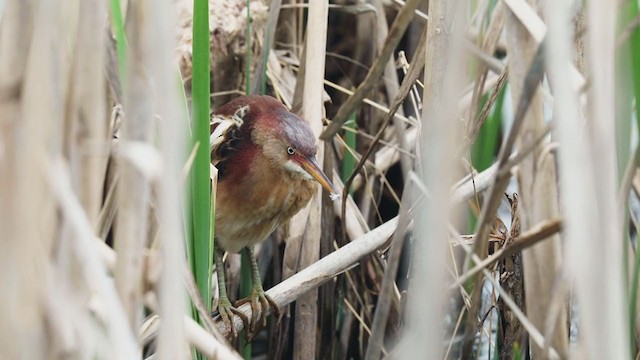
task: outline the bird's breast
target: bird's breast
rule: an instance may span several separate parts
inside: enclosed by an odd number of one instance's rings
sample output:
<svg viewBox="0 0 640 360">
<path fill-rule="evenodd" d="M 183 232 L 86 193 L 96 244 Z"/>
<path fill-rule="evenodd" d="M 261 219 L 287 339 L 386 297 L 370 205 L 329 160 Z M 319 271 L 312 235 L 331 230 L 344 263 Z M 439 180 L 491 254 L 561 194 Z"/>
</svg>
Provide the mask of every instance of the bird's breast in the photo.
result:
<svg viewBox="0 0 640 360">
<path fill-rule="evenodd" d="M 254 171 L 248 174 L 238 181 L 226 180 L 219 182 L 216 194 L 216 216 L 215 233 L 220 245 L 227 251 L 236 252 L 247 246 L 263 241 L 280 225 L 286 222 L 309 202 L 317 188 L 317 184 L 311 181 L 298 178 L 286 171 L 269 167 L 263 171 Z"/>
</svg>

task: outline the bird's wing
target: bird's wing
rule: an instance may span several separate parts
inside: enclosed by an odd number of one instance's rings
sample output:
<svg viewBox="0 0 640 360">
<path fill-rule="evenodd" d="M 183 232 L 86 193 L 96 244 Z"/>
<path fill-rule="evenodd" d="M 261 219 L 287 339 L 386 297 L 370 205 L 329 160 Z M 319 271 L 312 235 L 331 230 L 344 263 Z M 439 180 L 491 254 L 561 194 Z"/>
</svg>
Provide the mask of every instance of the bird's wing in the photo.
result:
<svg viewBox="0 0 640 360">
<path fill-rule="evenodd" d="M 240 141 L 241 137 L 240 128 L 244 122 L 244 117 L 248 110 L 248 106 L 244 106 L 239 108 L 234 114 L 230 116 L 217 114 L 213 114 L 210 121 L 210 127 L 211 131 L 210 138 L 210 143 L 211 163 L 218 168 L 219 171 L 222 171 L 224 161 L 234 150 Z"/>
</svg>

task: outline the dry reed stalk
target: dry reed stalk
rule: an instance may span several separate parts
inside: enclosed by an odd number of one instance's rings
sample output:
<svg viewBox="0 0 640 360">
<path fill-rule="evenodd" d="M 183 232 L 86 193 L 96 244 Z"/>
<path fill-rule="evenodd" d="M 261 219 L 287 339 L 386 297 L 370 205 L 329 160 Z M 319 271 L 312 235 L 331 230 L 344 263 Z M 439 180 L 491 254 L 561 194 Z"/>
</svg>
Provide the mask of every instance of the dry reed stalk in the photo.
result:
<svg viewBox="0 0 640 360">
<path fill-rule="evenodd" d="M 73 134 L 75 145 L 81 145 L 82 155 L 95 155 L 94 131 L 100 129 L 94 106 L 100 106 L 102 85 L 95 74 L 101 72 L 100 62 L 80 64 L 71 76 L 71 59 L 90 58 L 93 40 L 100 44 L 104 15 L 97 2 L 86 2 L 81 5 L 96 10 L 91 15 L 98 17 L 96 31 L 82 32 L 91 18 L 79 19 L 79 2 L 68 2 L 58 7 L 50 2 L 15 2 L 8 5 L 1 27 L 2 47 L 18 41 L 0 60 L 3 70 L 0 76 L 0 93 L 7 91 L 2 106 L 2 114 L 10 117 L 1 119 L 7 137 L 0 163 L 8 179 L 2 191 L 10 191 L 5 207 L 8 224 L 0 224 L 11 244 L 3 253 L 2 264 L 10 267 L 4 275 L 9 276 L 6 283 L 13 284 L 17 289 L 6 289 L 21 305 L 16 307 L 12 300 L 8 300 L 3 309 L 8 311 L 3 327 L 18 315 L 22 324 L 15 324 L 4 340 L 14 342 L 0 351 L 5 356 L 12 357 L 14 349 L 26 346 L 20 357 L 40 357 L 67 354 L 87 358 L 99 351 L 95 343 L 101 336 L 97 329 L 100 325 L 86 305 L 87 297 L 91 294 L 94 280 L 78 269 L 83 267 L 83 254 L 74 247 L 78 236 L 73 230 L 73 219 L 64 217 L 60 220 L 47 167 L 49 161 L 59 161 L 63 148 L 70 148 L 64 137 L 65 110 L 72 113 L 82 106 L 82 130 L 91 134 L 88 140 L 83 132 Z M 85 200 L 100 193 L 91 166 L 85 163 L 90 168 L 75 167 L 77 179 L 86 170 L 88 186 L 80 190 Z M 76 101 L 78 92 L 72 94 L 70 90 L 75 88 L 74 77 L 94 80 L 85 87 L 86 103 Z M 59 38 L 68 38 L 68 47 L 58 45 Z M 114 345 L 108 352 L 118 353 L 119 347 Z M 38 289 L 27 295 L 24 290 L 33 287 Z M 94 199 L 93 209 L 94 221 L 97 211 Z M 5 70 L 10 70 L 13 74 L 6 76 Z M 96 124 L 95 129 L 85 129 Z"/>
<path fill-rule="evenodd" d="M 416 233 L 417 239 L 414 252 L 414 275 L 412 279 L 413 288 L 409 294 L 406 323 L 400 350 L 401 356 L 408 358 L 425 357 L 435 359 L 442 357 L 443 328 L 433 324 L 441 324 L 444 317 L 446 298 L 445 292 L 446 246 L 447 228 L 452 208 L 450 187 L 453 183 L 456 154 L 455 140 L 460 131 L 456 115 L 448 110 L 456 106 L 463 83 L 463 35 L 466 30 L 465 8 L 464 2 L 448 1 L 430 1 L 429 6 L 430 21 L 427 27 L 424 104 L 423 119 L 428 119 L 422 126 L 422 158 L 421 177 L 424 181 L 424 186 L 429 189 L 429 198 L 417 211 Z"/>
<path fill-rule="evenodd" d="M 564 89 L 563 96 L 567 103 L 555 102 L 567 118 L 565 123 L 558 127 L 559 134 L 562 138 L 565 151 L 561 146 L 560 169 L 564 171 L 561 181 L 567 217 L 568 265 L 575 280 L 581 330 L 579 345 L 592 359 L 630 357 L 627 330 L 627 310 L 622 281 L 622 242 L 621 215 L 616 203 L 617 195 L 616 143 L 613 125 L 611 119 L 614 113 L 614 60 L 616 7 L 606 2 L 589 3 L 587 42 L 588 66 L 591 77 L 591 85 L 588 91 L 589 117 L 584 134 L 576 111 L 574 89 Z M 563 61 L 569 60 L 569 56 L 565 55 Z"/>
<path fill-rule="evenodd" d="M 281 100 L 286 107 L 291 108 L 296 84 L 296 74 L 294 73 L 293 66 L 289 66 L 289 62 L 299 63 L 294 54 L 288 52 L 286 57 L 276 54 L 276 52 L 272 50 L 269 56 L 269 61 L 267 69 L 267 75 L 270 82 L 274 89 L 275 97 Z"/>
<path fill-rule="evenodd" d="M 97 227 L 102 197 L 103 179 L 105 174 L 108 156 L 107 118 L 106 114 L 104 64 L 105 54 L 104 39 L 107 14 L 104 3 L 97 1 L 81 1 L 78 10 L 79 14 L 75 55 L 71 61 L 71 81 L 70 95 L 67 105 L 67 122 L 64 136 L 65 152 L 69 161 L 74 183 L 82 203 L 93 226 Z"/>
<path fill-rule="evenodd" d="M 520 215 L 522 231 L 526 231 L 542 221 L 559 216 L 554 154 L 546 149 L 544 142 L 534 150 L 532 155 L 523 160 L 518 168 L 517 178 L 519 183 Z M 527 316 L 538 329 L 544 329 L 558 274 L 561 267 L 561 247 L 559 235 L 554 235 L 549 239 L 522 251 L 522 261 L 524 273 L 524 292 Z M 512 0 L 506 2 L 506 11 L 505 28 L 508 52 L 510 57 L 509 65 L 511 92 L 514 103 L 521 95 L 523 85 L 528 72 L 528 68 L 537 51 L 541 39 L 535 37 L 535 29 L 544 27 L 542 21 L 524 0 Z M 545 133 L 545 122 L 543 112 L 542 93 L 539 86 L 533 94 L 529 111 L 525 117 L 516 147 L 521 153 L 541 135 Z M 566 309 L 564 306 L 554 321 L 554 334 L 551 345 L 563 356 L 567 355 L 569 347 Z M 545 356 L 544 350 L 532 342 L 532 354 L 536 359 Z M 506 344 L 504 350 L 510 353 L 514 350 L 512 344 Z M 527 21 L 536 25 L 526 27 Z"/>
<path fill-rule="evenodd" d="M 46 58 L 34 58 L 34 54 L 43 54 L 42 47 L 48 45 L 51 36 L 43 32 L 47 26 L 53 26 L 53 17 L 42 17 L 42 12 L 49 9 L 42 9 L 36 14 L 37 4 L 33 1 L 15 2 L 5 4 L 0 25 L 0 131 L 0 170 L 4 175 L 0 181 L 0 230 L 4 243 L 0 256 L 0 266 L 5 292 L 11 295 L 3 297 L 0 306 L 0 352 L 11 359 L 21 356 L 40 358 L 46 355 L 46 334 L 44 330 L 44 315 L 40 305 L 44 290 L 38 281 L 46 278 L 53 233 L 49 222 L 43 222 L 51 216 L 50 195 L 42 196 L 46 188 L 40 171 L 32 167 L 46 159 L 45 140 L 48 145 L 46 128 L 39 128 L 35 110 L 29 111 L 25 104 L 36 105 L 33 96 L 43 96 L 42 92 L 34 94 L 34 84 L 27 84 L 28 79 L 37 80 L 28 74 L 41 68 L 45 75 L 50 65 Z M 40 91 L 51 90 L 52 83 L 46 79 L 41 86 Z M 50 105 L 51 92 L 43 99 L 43 106 Z M 46 37 L 36 43 L 35 34 Z M 49 235 L 40 237 L 40 230 Z M 44 22 L 36 24 L 36 19 Z"/>
<path fill-rule="evenodd" d="M 311 202 L 295 215 L 292 218 L 289 222 L 286 235 L 287 239 L 282 257 L 282 266 L 281 281 L 285 281 L 299 271 L 302 242 L 307 223 L 307 219 L 311 208 Z M 292 111 L 299 112 L 302 108 L 304 92 L 304 81 L 306 70 L 306 45 L 303 44 L 300 59 L 300 64 L 293 88 L 293 96 L 290 101 Z M 282 321 L 277 331 L 277 335 L 284 339 L 289 339 L 291 330 L 291 310 L 288 306 L 283 317 L 286 321 Z M 276 353 L 279 354 L 289 344 L 281 342 L 276 345 Z M 298 13 L 296 10 L 290 19 L 295 20 L 294 24 L 303 24 L 302 20 L 298 17 Z M 291 44 L 298 49 L 301 45 L 298 43 Z M 294 36 L 295 39 L 302 39 L 302 36 Z"/>
<path fill-rule="evenodd" d="M 366 97 L 362 99 L 362 103 L 371 106 L 373 109 L 378 110 L 386 114 L 387 114 L 391 111 L 387 107 Z M 324 80 L 324 84 L 339 91 L 350 96 L 354 96 L 355 92 L 345 88 L 328 80 Z M 409 125 L 416 124 L 415 120 L 409 118 L 396 112 L 393 116 L 397 119 Z"/>
<path fill-rule="evenodd" d="M 364 155 L 360 158 L 352 173 L 345 183 L 345 188 L 351 188 L 352 183 L 359 174 L 365 163 L 373 152 L 388 126 L 391 120 L 399 109 L 410 91 L 413 84 L 416 82 L 424 63 L 423 56 L 422 59 L 415 61 L 410 67 L 404 79 L 393 100 L 390 108 L 381 125 Z M 341 218 L 346 219 L 346 204 L 349 197 L 348 192 L 343 187 L 342 192 L 343 198 L 341 209 Z M 426 38 L 427 32 L 424 31 L 418 47 L 419 51 L 423 51 L 426 47 Z M 401 131 L 397 127 L 396 132 Z M 367 201 L 365 204 L 372 203 Z M 362 216 L 366 219 L 368 217 Z"/>
<path fill-rule="evenodd" d="M 315 135 L 318 136 L 322 130 L 322 121 L 324 117 L 323 94 L 323 84 L 325 64 L 326 38 L 328 15 L 328 3 L 321 1 L 312 1 L 309 7 L 309 16 L 306 35 L 306 50 L 301 116 L 309 121 Z M 314 358 L 316 353 L 317 326 L 318 320 L 318 291 L 309 291 L 298 299 L 296 303 L 296 318 L 294 326 L 294 358 L 305 359 Z M 302 243 L 298 269 L 304 269 L 317 261 L 320 254 L 320 240 L 322 235 L 321 218 L 321 210 L 323 199 L 323 189 L 318 188 L 317 192 L 309 204 L 309 217 L 304 220 L 306 224 L 304 234 L 300 239 Z M 317 161 L 322 164 L 324 160 L 324 147 L 322 143 L 318 148 Z"/>
<path fill-rule="evenodd" d="M 127 16 L 128 64 L 124 104 L 125 118 L 122 125 L 122 135 L 119 140 L 117 170 L 120 174 L 118 194 L 118 210 L 116 221 L 114 246 L 118 256 L 118 262 L 115 274 L 116 285 L 131 326 L 136 327 L 142 322 L 143 268 L 143 255 L 147 244 L 150 190 L 150 179 L 145 177 L 141 164 L 134 159 L 143 159 L 147 157 L 143 152 L 154 151 L 150 142 L 153 128 L 153 108 L 150 95 L 154 92 L 150 76 L 146 69 L 153 66 L 151 35 L 147 27 L 148 20 L 144 2 L 131 2 Z"/>
<path fill-rule="evenodd" d="M 490 186 L 493 179 L 496 176 L 498 168 L 498 163 L 495 163 L 485 170 L 478 174 L 474 173 L 473 176 L 466 176 L 457 182 L 453 187 L 455 189 L 460 189 L 460 191 L 455 192 L 452 196 L 452 201 L 456 203 L 469 200 L 477 194 L 483 192 Z"/>
<path fill-rule="evenodd" d="M 282 10 L 283 10 L 279 17 L 279 21 L 277 25 L 275 41 L 285 45 L 284 47 L 299 56 L 302 54 L 302 47 L 298 47 L 302 42 L 301 40 L 302 26 L 299 25 L 304 22 L 301 22 L 303 9 L 295 7 L 298 4 L 296 0 L 283 0 L 281 6 Z M 290 4 L 294 8 L 288 7 Z"/>
<path fill-rule="evenodd" d="M 66 33 L 54 35 L 53 41 L 59 42 L 59 36 L 68 36 L 71 52 L 61 61 L 68 72 L 60 74 L 59 86 L 67 86 L 66 98 L 57 98 L 57 102 L 65 107 L 63 121 L 54 123 L 63 133 L 54 132 L 52 136 L 60 136 L 61 150 L 69 164 L 70 180 L 75 191 L 64 195 L 71 198 L 77 196 L 92 229 L 98 227 L 98 216 L 102 194 L 103 179 L 105 172 L 109 145 L 106 130 L 107 113 L 105 105 L 104 46 L 106 11 L 104 3 L 99 1 L 71 2 L 61 5 L 61 16 L 66 24 Z M 102 324 L 91 320 L 92 309 L 85 305 L 85 296 L 93 292 L 95 278 L 85 275 L 86 267 L 81 265 L 86 255 L 74 249 L 80 236 L 73 228 L 78 220 L 66 213 L 61 223 L 62 228 L 61 239 L 57 247 L 57 255 L 51 270 L 55 284 L 48 285 L 48 300 L 46 304 L 51 330 L 49 351 L 58 354 L 73 354 L 78 357 L 89 357 L 102 351 L 95 344 L 98 339 L 106 340 L 113 345 L 110 354 L 127 354 L 125 342 L 133 343 L 130 338 L 121 342 L 99 334 L 96 328 Z M 108 289 L 110 300 L 118 299 L 114 290 Z M 109 329 L 108 336 L 112 336 L 114 327 Z M 128 330 L 120 329 L 125 338 Z M 84 271 L 77 270 L 79 264 Z M 126 326 L 126 321 L 119 324 Z"/>
<path fill-rule="evenodd" d="M 159 314 L 162 319 L 158 338 L 157 355 L 159 359 L 180 359 L 188 350 L 184 326 L 196 327 L 195 322 L 188 322 L 185 326 L 183 318 L 186 314 L 186 296 L 182 279 L 183 269 L 187 268 L 185 256 L 185 233 L 182 228 L 181 195 L 184 185 L 180 180 L 181 169 L 185 159 L 184 153 L 188 122 L 185 114 L 180 114 L 177 89 L 175 85 L 175 71 L 173 49 L 172 35 L 175 24 L 171 0 L 144 2 L 144 11 L 149 22 L 141 24 L 145 29 L 145 38 L 149 45 L 149 59 L 153 59 L 147 68 L 155 86 L 152 95 L 154 113 L 158 116 L 160 148 L 163 159 L 163 175 L 160 180 L 158 218 L 162 271 L 157 290 L 159 301 Z M 194 329 L 189 333 L 197 333 Z"/>
<path fill-rule="evenodd" d="M 239 354 L 231 349 L 225 344 L 220 342 L 215 338 L 213 337 L 203 329 L 191 318 L 186 317 L 183 319 L 185 334 L 190 343 L 195 347 L 205 356 L 210 359 L 238 360 L 243 358 Z"/>
</svg>

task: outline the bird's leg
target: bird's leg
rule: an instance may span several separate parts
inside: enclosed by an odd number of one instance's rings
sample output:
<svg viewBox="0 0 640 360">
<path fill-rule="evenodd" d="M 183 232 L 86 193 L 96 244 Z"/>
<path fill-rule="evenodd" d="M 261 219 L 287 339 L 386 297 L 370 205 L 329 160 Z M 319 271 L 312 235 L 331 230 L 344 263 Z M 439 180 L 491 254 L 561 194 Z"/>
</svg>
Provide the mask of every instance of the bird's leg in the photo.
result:
<svg viewBox="0 0 640 360">
<path fill-rule="evenodd" d="M 251 332 L 253 333 L 256 329 L 258 323 L 265 327 L 269 308 L 276 318 L 280 317 L 280 312 L 279 308 L 272 298 L 266 294 L 262 286 L 262 281 L 259 272 L 257 262 L 255 256 L 253 246 L 247 246 L 243 251 L 250 261 L 252 281 L 252 289 L 249 297 L 238 301 L 236 304 L 238 306 L 248 302 L 250 302 L 252 310 Z"/>
<path fill-rule="evenodd" d="M 238 315 L 242 320 L 246 328 L 249 324 L 248 317 L 231 304 L 227 294 L 225 278 L 224 272 L 223 255 L 224 254 L 223 250 L 216 246 L 215 253 L 215 264 L 217 273 L 218 287 L 219 293 L 218 312 L 223 321 L 228 332 L 234 341 L 237 337 L 237 332 L 234 325 L 233 318 L 234 314 Z"/>
</svg>

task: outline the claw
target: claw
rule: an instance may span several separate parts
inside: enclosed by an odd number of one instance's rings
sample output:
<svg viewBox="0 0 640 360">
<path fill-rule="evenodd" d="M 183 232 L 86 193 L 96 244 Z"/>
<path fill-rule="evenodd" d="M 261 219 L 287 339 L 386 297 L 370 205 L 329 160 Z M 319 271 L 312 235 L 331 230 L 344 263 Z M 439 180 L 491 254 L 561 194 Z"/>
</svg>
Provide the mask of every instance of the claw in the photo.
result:
<svg viewBox="0 0 640 360">
<path fill-rule="evenodd" d="M 279 319 L 280 315 L 280 309 L 270 296 L 265 293 L 261 286 L 253 288 L 249 297 L 240 300 L 236 302 L 236 307 L 246 303 L 250 303 L 252 310 L 252 318 L 250 323 L 250 327 L 247 327 L 248 331 L 248 339 L 254 337 L 249 335 L 255 335 L 260 325 L 263 327 L 267 325 L 267 317 L 270 309 L 274 316 Z"/>
<path fill-rule="evenodd" d="M 237 331 L 234 324 L 233 317 L 234 314 L 240 317 L 243 322 L 245 328 L 248 328 L 249 324 L 249 320 L 247 316 L 236 308 L 237 307 L 232 306 L 228 299 L 221 299 L 218 305 L 218 312 L 224 323 L 227 333 L 230 337 L 232 344 L 237 339 L 238 335 Z"/>
</svg>

